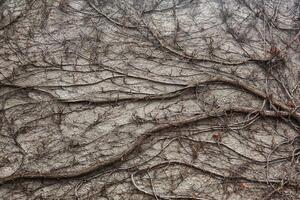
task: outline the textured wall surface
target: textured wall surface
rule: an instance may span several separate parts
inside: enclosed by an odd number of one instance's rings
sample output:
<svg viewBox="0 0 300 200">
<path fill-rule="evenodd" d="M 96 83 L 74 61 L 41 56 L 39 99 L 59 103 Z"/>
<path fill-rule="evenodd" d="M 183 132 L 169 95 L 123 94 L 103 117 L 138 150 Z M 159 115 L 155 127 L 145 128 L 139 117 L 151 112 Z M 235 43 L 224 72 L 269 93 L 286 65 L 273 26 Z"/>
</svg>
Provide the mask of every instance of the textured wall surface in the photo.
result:
<svg viewBox="0 0 300 200">
<path fill-rule="evenodd" d="M 300 2 L 295 0 L 46 0 L 0 0 L 0 199 L 193 199 L 211 200 L 300 199 L 300 160 Z"/>
</svg>

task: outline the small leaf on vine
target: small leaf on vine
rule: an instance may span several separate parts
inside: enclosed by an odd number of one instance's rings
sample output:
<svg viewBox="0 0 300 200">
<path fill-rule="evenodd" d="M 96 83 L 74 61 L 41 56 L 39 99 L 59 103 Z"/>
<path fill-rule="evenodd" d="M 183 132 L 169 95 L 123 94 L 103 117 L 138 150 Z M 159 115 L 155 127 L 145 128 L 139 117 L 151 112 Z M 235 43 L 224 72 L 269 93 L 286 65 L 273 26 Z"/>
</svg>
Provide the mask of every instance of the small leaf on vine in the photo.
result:
<svg viewBox="0 0 300 200">
<path fill-rule="evenodd" d="M 216 142 L 220 142 L 221 140 L 221 134 L 217 132 L 212 135 L 212 139 L 216 141 Z"/>
</svg>

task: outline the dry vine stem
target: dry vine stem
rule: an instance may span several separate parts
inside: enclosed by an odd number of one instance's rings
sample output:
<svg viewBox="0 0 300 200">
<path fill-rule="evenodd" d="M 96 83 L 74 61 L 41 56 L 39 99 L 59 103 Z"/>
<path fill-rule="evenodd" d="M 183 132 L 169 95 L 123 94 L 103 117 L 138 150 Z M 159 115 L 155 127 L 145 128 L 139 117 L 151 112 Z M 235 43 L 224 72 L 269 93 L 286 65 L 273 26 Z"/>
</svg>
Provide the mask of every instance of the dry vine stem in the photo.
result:
<svg viewBox="0 0 300 200">
<path fill-rule="evenodd" d="M 11 181 L 17 179 L 25 179 L 27 178 L 32 179 L 36 178 L 49 179 L 56 179 L 71 178 L 83 176 L 110 165 L 113 165 L 119 162 L 124 160 L 128 156 L 143 143 L 146 139 L 155 134 L 159 134 L 162 131 L 167 130 L 174 127 L 179 127 L 193 123 L 210 118 L 214 118 L 223 116 L 229 113 L 235 113 L 233 112 L 239 113 L 252 114 L 257 112 L 263 116 L 268 117 L 278 117 L 278 113 L 273 111 L 267 111 L 256 109 L 238 107 L 240 108 L 231 108 L 224 110 L 218 111 L 214 111 L 210 113 L 206 113 L 203 115 L 198 115 L 185 119 L 173 121 L 157 122 L 161 125 L 156 126 L 143 134 L 139 137 L 137 139 L 123 154 L 111 159 L 106 162 L 98 162 L 94 163 L 86 168 L 79 171 L 69 172 L 56 172 L 52 171 L 51 173 L 42 174 L 38 173 L 23 173 L 20 175 L 16 174 L 5 178 L 1 178 L 0 180 L 2 184 L 8 181 Z M 290 114 L 286 112 L 278 112 L 282 116 L 287 116 Z"/>
<path fill-rule="evenodd" d="M 221 0 L 211 1 L 203 0 L 41 0 L 0 0 L 0 195 L 2 199 L 171 199 L 255 200 L 259 199 L 292 200 L 299 199 L 300 119 L 300 106 L 299 1 Z"/>
</svg>

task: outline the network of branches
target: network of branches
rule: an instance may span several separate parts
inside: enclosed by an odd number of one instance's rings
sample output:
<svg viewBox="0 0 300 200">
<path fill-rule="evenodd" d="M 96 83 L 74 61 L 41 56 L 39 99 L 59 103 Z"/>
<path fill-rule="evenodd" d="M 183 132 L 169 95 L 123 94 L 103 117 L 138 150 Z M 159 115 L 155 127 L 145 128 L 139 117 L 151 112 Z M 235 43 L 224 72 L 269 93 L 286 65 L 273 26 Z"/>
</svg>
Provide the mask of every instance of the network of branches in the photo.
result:
<svg viewBox="0 0 300 200">
<path fill-rule="evenodd" d="M 0 0 L 0 199 L 7 199 L 199 199 L 203 200 L 300 199 L 300 43 L 300 0 Z"/>
</svg>

